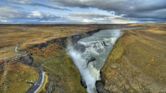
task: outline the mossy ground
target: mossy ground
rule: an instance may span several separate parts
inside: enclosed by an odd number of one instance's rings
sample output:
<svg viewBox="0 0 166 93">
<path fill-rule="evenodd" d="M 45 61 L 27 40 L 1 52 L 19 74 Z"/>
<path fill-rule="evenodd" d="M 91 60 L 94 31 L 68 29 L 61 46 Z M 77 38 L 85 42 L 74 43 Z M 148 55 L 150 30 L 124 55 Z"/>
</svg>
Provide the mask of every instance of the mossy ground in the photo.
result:
<svg viewBox="0 0 166 93">
<path fill-rule="evenodd" d="M 50 26 L 44 25 L 40 26 L 40 25 L 33 26 L 25 25 L 21 26 L 9 25 L 2 25 L 4 26 L 0 26 L 0 59 L 6 57 L 4 56 L 13 57 L 14 55 L 14 49 L 18 43 L 21 49 L 25 49 L 34 45 L 37 44 L 45 43 L 50 40 L 55 39 L 61 38 L 69 36 L 74 35 L 85 32 L 92 31 L 96 29 L 94 26 L 81 26 L 83 27 L 77 26 L 60 26 L 62 25 L 56 26 Z"/>
<path fill-rule="evenodd" d="M 64 48 L 60 47 L 59 47 L 55 44 L 56 45 L 51 45 L 43 49 L 39 50 L 40 49 L 31 50 L 35 59 L 35 62 L 42 65 L 47 73 L 48 73 L 49 79 L 49 83 L 52 84 L 53 92 L 54 93 L 86 93 L 85 89 L 81 86 L 80 79 L 80 75 L 77 69 L 73 63 L 71 59 L 66 52 Z M 46 86 L 49 87 L 49 86 L 50 85 Z"/>
<path fill-rule="evenodd" d="M 26 93 L 26 91 L 33 85 L 29 83 L 26 82 L 29 81 L 35 82 L 38 78 L 38 72 L 33 68 L 20 63 L 8 63 L 6 67 L 3 71 L 0 71 L 1 74 L 0 75 L 1 79 L 0 77 L 1 80 L 0 81 L 1 82 L 0 85 L 0 93 Z M 5 71 L 6 70 L 8 71 Z"/>
<path fill-rule="evenodd" d="M 165 44 L 166 36 L 166 32 L 164 29 L 152 27 L 155 29 L 149 28 L 143 30 L 139 30 L 127 31 L 118 41 L 108 59 L 102 71 L 106 82 L 105 89 L 112 91 L 116 93 L 124 92 L 131 93 L 153 93 L 166 92 L 165 86 L 166 82 L 166 58 L 165 60 L 166 54 L 166 42 Z"/>
</svg>

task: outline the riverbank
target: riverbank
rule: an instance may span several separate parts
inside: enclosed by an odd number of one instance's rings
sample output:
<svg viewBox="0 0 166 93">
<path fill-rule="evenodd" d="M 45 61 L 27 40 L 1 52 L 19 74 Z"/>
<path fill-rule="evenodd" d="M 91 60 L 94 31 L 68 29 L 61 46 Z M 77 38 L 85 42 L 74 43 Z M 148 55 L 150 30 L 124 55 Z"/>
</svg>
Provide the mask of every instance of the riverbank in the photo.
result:
<svg viewBox="0 0 166 93">
<path fill-rule="evenodd" d="M 110 55 L 107 60 L 102 70 L 102 73 L 103 81 L 105 85 L 102 86 L 104 90 L 107 90 L 108 92 L 119 93 L 125 93 L 123 92 L 132 93 L 162 93 L 166 92 L 165 86 L 166 82 L 165 77 L 166 79 L 166 72 L 165 74 L 166 69 L 166 65 L 165 63 L 166 61 L 164 56 L 166 55 L 166 47 L 165 49 L 166 43 L 165 44 L 166 36 L 166 32 L 164 28 L 165 27 L 156 27 L 154 26 L 152 27 L 140 30 L 128 30 L 118 41 Z"/>
</svg>

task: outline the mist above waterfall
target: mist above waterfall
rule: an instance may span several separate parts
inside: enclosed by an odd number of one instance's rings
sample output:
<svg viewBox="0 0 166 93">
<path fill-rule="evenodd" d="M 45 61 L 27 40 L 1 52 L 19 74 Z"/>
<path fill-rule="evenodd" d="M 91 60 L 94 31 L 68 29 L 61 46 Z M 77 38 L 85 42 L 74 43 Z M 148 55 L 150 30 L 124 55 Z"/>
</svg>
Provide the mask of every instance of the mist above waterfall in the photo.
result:
<svg viewBox="0 0 166 93">
<path fill-rule="evenodd" d="M 80 72 L 82 78 L 85 82 L 87 87 L 87 92 L 90 93 L 96 93 L 96 88 L 95 86 L 96 80 L 100 80 L 100 70 L 103 66 L 105 62 L 105 61 L 113 47 L 113 46 L 118 38 L 120 37 L 122 33 L 121 32 L 119 29 L 114 29 L 116 30 L 102 30 L 93 34 L 90 36 L 85 37 L 81 39 L 76 42 L 71 39 L 68 39 L 68 43 L 67 50 L 69 54 L 72 58 L 75 65 L 76 65 Z"/>
</svg>

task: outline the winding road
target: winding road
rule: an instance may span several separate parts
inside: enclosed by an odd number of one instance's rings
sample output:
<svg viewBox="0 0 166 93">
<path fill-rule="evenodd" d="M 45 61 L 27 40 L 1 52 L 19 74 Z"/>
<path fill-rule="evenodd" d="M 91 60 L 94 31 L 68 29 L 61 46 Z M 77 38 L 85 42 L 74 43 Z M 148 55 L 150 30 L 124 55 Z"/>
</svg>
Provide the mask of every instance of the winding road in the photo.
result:
<svg viewBox="0 0 166 93">
<path fill-rule="evenodd" d="M 26 92 L 29 93 L 38 93 L 44 83 L 45 77 L 45 73 L 42 69 L 39 73 L 39 77 L 38 82 L 37 80 L 35 84 L 34 82 L 34 85 Z"/>
</svg>

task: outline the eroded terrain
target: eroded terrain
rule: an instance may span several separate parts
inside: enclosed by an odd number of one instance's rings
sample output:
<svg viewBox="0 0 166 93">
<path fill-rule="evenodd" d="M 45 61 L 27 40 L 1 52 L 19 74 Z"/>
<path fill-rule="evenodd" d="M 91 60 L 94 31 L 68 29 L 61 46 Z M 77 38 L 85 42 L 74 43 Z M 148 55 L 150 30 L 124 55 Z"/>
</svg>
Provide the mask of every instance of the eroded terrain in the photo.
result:
<svg viewBox="0 0 166 93">
<path fill-rule="evenodd" d="M 0 60 L 0 92 L 5 93 L 13 93 L 13 91 L 17 93 L 24 93 L 34 86 L 35 82 L 39 79 L 40 75 L 40 71 L 46 72 L 44 82 L 38 92 L 41 93 L 49 92 L 58 93 L 86 93 L 86 89 L 81 85 L 81 77 L 79 72 L 77 68 L 74 64 L 70 56 L 66 53 L 67 38 L 72 36 L 81 37 L 90 34 L 94 33 L 101 29 L 124 28 L 142 28 L 137 30 L 131 29 L 125 30 L 123 36 L 118 40 L 108 58 L 101 72 L 102 81 L 96 83 L 97 89 L 99 93 L 161 93 L 165 93 L 166 75 L 166 61 L 165 59 L 166 55 L 165 42 L 166 38 L 166 34 L 165 30 L 166 28 L 165 24 L 130 24 L 128 25 L 88 25 L 60 26 L 62 25 L 54 26 L 23 26 L 3 26 L 5 25 L 0 26 Z"/>
</svg>

